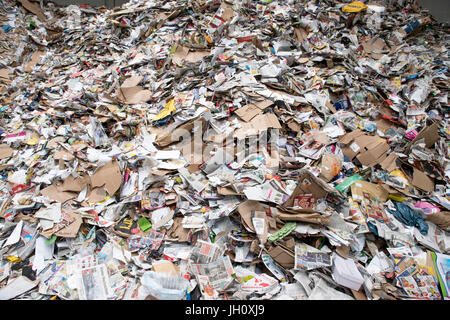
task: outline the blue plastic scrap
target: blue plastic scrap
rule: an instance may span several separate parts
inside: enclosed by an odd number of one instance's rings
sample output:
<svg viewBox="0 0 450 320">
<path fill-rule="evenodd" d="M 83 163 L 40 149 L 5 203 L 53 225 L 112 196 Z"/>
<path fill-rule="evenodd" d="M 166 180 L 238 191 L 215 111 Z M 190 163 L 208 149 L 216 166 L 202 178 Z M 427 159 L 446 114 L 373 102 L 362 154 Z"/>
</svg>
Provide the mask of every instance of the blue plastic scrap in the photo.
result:
<svg viewBox="0 0 450 320">
<path fill-rule="evenodd" d="M 393 201 L 395 206 L 396 210 L 394 210 L 387 208 L 388 211 L 395 216 L 396 219 L 408 226 L 414 226 L 419 229 L 420 233 L 427 236 L 429 226 L 425 221 L 421 215 L 415 213 L 410 207 L 405 204 L 401 202 Z"/>
</svg>

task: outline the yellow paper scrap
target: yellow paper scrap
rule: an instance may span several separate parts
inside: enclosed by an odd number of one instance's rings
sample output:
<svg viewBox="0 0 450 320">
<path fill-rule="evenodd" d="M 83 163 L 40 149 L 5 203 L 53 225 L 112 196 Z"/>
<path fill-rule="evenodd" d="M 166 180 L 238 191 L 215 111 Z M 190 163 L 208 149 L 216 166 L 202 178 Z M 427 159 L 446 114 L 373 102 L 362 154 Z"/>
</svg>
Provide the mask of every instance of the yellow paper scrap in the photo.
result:
<svg viewBox="0 0 450 320">
<path fill-rule="evenodd" d="M 342 10 L 344 12 L 352 13 L 356 13 L 368 8 L 368 6 L 364 4 L 365 3 L 359 1 L 355 1 L 343 7 Z"/>
<path fill-rule="evenodd" d="M 32 138 L 26 142 L 26 144 L 31 145 L 35 145 L 39 142 L 38 139 L 37 139 L 33 137 L 34 138 Z"/>
<path fill-rule="evenodd" d="M 171 99 L 165 106 L 156 116 L 152 121 L 156 121 L 164 118 L 168 116 L 173 112 L 176 110 L 175 105 L 175 99 Z"/>
</svg>

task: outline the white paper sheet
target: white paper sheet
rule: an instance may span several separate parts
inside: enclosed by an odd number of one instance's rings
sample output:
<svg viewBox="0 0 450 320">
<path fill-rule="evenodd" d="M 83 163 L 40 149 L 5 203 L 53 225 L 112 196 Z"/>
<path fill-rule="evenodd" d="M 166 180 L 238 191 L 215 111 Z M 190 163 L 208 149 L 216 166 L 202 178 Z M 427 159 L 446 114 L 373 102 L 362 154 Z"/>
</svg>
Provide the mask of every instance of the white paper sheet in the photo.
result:
<svg viewBox="0 0 450 320">
<path fill-rule="evenodd" d="M 23 225 L 23 220 L 21 220 L 16 226 L 12 233 L 11 234 L 8 238 L 6 242 L 3 246 L 4 247 L 17 243 L 20 239 L 22 229 Z"/>
</svg>

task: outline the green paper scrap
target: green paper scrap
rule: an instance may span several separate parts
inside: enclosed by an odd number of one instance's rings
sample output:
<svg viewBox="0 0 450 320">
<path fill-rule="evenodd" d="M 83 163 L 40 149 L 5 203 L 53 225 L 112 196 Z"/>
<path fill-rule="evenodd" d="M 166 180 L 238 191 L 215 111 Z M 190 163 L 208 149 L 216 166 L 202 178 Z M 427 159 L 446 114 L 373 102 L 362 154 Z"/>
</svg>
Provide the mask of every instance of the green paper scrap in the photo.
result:
<svg viewBox="0 0 450 320">
<path fill-rule="evenodd" d="M 296 227 L 296 223 L 294 222 L 287 222 L 280 230 L 273 234 L 268 237 L 269 242 L 270 241 L 274 241 L 279 240 L 283 238 L 292 232 Z"/>
<path fill-rule="evenodd" d="M 321 237 L 319 241 L 319 245 L 318 249 L 321 250 L 325 244 L 325 237 Z"/>
<path fill-rule="evenodd" d="M 55 242 L 57 238 L 58 237 L 54 234 L 51 234 L 53 235 L 49 238 L 45 240 L 45 243 L 50 245 L 51 244 Z"/>
<path fill-rule="evenodd" d="M 177 45 L 174 45 L 171 49 L 169 53 L 169 55 L 173 55 L 176 51 L 177 49 Z"/>
<path fill-rule="evenodd" d="M 356 174 L 352 176 L 347 178 L 342 182 L 335 187 L 335 189 L 341 192 L 343 192 L 350 186 L 354 183 L 359 180 L 365 180 L 358 174 Z"/>
<path fill-rule="evenodd" d="M 441 260 L 441 268 L 438 267 L 438 256 L 435 252 L 430 252 L 431 254 L 433 266 L 435 272 L 437 276 L 442 293 L 442 298 L 443 296 L 444 300 L 449 298 L 450 294 L 447 290 L 448 286 L 448 271 L 445 275 L 440 272 L 448 270 L 448 266 L 450 261 L 450 259 L 446 258 L 446 255 L 439 254 L 440 257 L 441 256 L 442 256 Z M 445 282 L 447 282 L 447 286 L 446 287 Z M 444 275 L 447 278 L 443 278 Z"/>
<path fill-rule="evenodd" d="M 149 231 L 152 227 L 152 226 L 149 220 L 144 217 L 140 217 L 137 222 L 139 226 L 140 229 L 144 232 L 145 232 Z"/>
</svg>

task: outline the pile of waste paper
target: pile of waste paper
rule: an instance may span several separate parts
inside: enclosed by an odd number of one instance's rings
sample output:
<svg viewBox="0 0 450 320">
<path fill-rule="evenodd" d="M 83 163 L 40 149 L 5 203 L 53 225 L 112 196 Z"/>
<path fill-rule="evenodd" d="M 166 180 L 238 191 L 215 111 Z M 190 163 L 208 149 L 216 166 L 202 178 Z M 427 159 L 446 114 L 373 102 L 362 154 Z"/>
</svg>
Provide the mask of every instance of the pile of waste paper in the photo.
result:
<svg viewBox="0 0 450 320">
<path fill-rule="evenodd" d="M 442 300 L 450 298 L 450 187 L 449 28 L 410 0 L 339 1 L 325 0 L 134 0 L 115 8 L 94 8 L 87 5 L 59 6 L 50 2 L 27 0 L 4 0 L 0 2 L 0 299 L 127 300 L 169 299 L 178 300 Z"/>
</svg>

